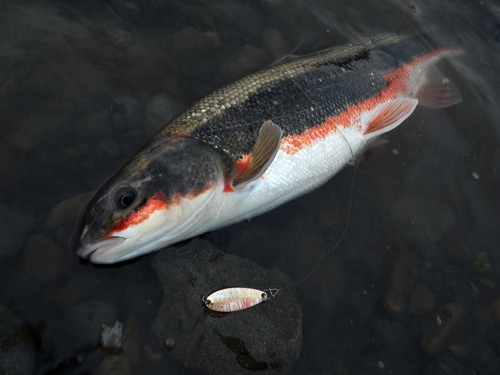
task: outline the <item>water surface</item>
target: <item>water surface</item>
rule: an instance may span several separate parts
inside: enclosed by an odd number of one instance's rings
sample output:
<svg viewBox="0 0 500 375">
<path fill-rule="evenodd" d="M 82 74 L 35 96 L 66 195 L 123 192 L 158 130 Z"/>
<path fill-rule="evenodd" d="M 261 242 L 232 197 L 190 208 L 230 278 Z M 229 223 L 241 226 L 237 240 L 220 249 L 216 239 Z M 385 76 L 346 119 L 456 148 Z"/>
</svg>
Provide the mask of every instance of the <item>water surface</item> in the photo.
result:
<svg viewBox="0 0 500 375">
<path fill-rule="evenodd" d="M 151 264 L 154 254 L 112 267 L 95 267 L 81 263 L 70 253 L 70 238 L 81 207 L 93 191 L 134 154 L 135 150 L 176 113 L 214 89 L 271 64 L 312 37 L 318 47 L 325 47 L 384 32 L 424 31 L 439 39 L 441 26 L 461 36 L 467 43 L 466 55 L 439 65 L 460 87 L 464 102 L 448 109 L 434 110 L 420 107 L 402 126 L 384 137 L 389 141 L 361 157 L 353 186 L 354 167 L 348 167 L 320 189 L 260 217 L 201 236 L 222 251 L 249 259 L 265 268 L 281 270 L 291 280 L 300 280 L 339 239 L 350 216 L 345 238 L 308 279 L 293 288 L 302 311 L 303 348 L 291 372 L 298 374 L 433 374 L 446 365 L 457 373 L 495 374 L 500 371 L 499 217 L 500 81 L 498 72 L 500 13 L 494 2 L 454 1 L 253 1 L 47 1 L 3 2 L 0 6 L 0 109 L 2 133 L 0 199 L 0 304 L 15 313 L 29 331 L 23 345 L 24 371 L 40 374 L 115 373 L 194 373 L 171 357 L 166 349 L 151 340 L 150 328 L 162 303 L 162 290 Z M 116 319 L 125 323 L 129 356 L 104 353 L 98 341 L 102 321 L 112 325 Z M 352 208 L 348 216 L 352 185 Z"/>
</svg>

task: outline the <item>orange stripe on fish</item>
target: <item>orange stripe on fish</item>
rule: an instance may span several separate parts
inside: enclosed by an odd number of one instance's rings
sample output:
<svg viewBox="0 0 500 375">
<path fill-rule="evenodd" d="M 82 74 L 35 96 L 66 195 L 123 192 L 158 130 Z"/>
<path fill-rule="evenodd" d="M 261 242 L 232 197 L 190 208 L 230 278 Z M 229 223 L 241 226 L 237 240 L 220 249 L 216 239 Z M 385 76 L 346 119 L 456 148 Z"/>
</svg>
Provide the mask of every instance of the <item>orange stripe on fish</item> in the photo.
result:
<svg viewBox="0 0 500 375">
<path fill-rule="evenodd" d="M 240 160 L 236 161 L 235 166 L 236 164 L 236 170 L 237 170 L 234 176 L 227 180 L 223 191 L 227 193 L 230 192 L 234 192 L 234 190 L 232 185 L 233 179 L 241 175 L 248 167 L 250 163 L 252 157 L 252 153 L 249 153 L 241 158 Z"/>
<path fill-rule="evenodd" d="M 192 200 L 212 188 L 212 185 L 208 185 L 201 190 L 192 192 L 187 195 L 185 195 L 178 193 L 173 196 L 168 203 L 165 193 L 158 191 L 153 197 L 149 198 L 143 206 L 138 210 L 132 213 L 118 223 L 106 236 L 106 238 L 110 237 L 114 234 L 122 231 L 132 226 L 137 225 L 147 220 L 152 214 L 158 210 L 168 209 L 176 206 L 180 204 L 182 199 Z"/>
<path fill-rule="evenodd" d="M 106 237 L 111 237 L 115 233 L 120 232 L 126 229 L 131 226 L 139 224 L 143 222 L 149 218 L 154 212 L 160 209 L 167 209 L 170 205 L 166 203 L 165 193 L 161 192 L 157 192 L 153 197 L 149 198 L 143 206 L 137 211 L 133 212 L 121 221 L 108 233 Z"/>
<path fill-rule="evenodd" d="M 281 145 L 281 149 L 288 154 L 293 154 L 305 147 L 311 146 L 316 140 L 323 139 L 330 134 L 336 131 L 338 127 L 346 128 L 352 125 L 353 121 L 359 119 L 361 114 L 372 110 L 378 105 L 394 99 L 398 96 L 407 92 L 410 81 L 410 75 L 413 69 L 427 60 L 440 54 L 448 50 L 443 48 L 429 53 L 413 60 L 413 61 L 384 76 L 388 84 L 387 88 L 381 91 L 379 95 L 368 99 L 355 105 L 347 106 L 346 110 L 339 115 L 327 118 L 322 124 L 314 126 L 300 134 L 292 135 L 283 138 Z M 366 133 L 371 132 L 368 127 Z"/>
</svg>

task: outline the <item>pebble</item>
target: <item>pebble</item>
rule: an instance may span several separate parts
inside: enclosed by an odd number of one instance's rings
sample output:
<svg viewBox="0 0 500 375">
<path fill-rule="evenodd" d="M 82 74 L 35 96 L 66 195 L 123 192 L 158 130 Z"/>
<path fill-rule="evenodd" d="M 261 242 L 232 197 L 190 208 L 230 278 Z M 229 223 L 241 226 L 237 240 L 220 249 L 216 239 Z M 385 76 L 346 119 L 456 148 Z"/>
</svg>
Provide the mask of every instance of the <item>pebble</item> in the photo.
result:
<svg viewBox="0 0 500 375">
<path fill-rule="evenodd" d="M 466 367 L 462 365 L 453 359 L 449 357 L 440 357 L 427 364 L 423 370 L 422 375 L 473 375 L 476 374 Z"/>
<path fill-rule="evenodd" d="M 241 33 L 241 35 L 247 38 L 257 37 L 262 31 L 265 25 L 262 15 L 255 9 L 251 6 L 252 2 L 243 2 L 225 1 L 223 2 L 219 2 L 212 7 L 217 12 L 221 12 L 225 15 L 226 21 L 231 22 L 233 28 Z"/>
<path fill-rule="evenodd" d="M 123 332 L 123 324 L 117 320 L 113 326 L 109 326 L 105 325 L 102 326 L 101 337 L 101 344 L 103 348 L 107 351 L 111 352 L 115 352 L 119 351 L 121 347 L 121 343 Z"/>
<path fill-rule="evenodd" d="M 112 122 L 114 128 L 119 131 L 125 131 L 138 128 L 141 126 L 144 120 L 144 108 L 137 100 L 131 97 L 114 98 L 110 108 L 110 115 Z"/>
<path fill-rule="evenodd" d="M 43 234 L 36 233 L 29 236 L 25 243 L 23 253 L 23 261 L 24 269 L 28 277 L 38 281 L 47 281 L 56 279 L 70 274 L 71 270 L 68 260 L 68 256 L 62 248 L 55 242 Z"/>
<path fill-rule="evenodd" d="M 138 24 L 149 24 L 153 22 L 157 15 L 159 2 L 154 0 L 147 1 L 135 0 L 109 0 L 107 3 L 111 10 L 118 16 L 128 21 Z"/>
<path fill-rule="evenodd" d="M 171 40 L 171 51 L 179 58 L 194 59 L 192 58 L 208 55 L 214 46 L 218 44 L 218 41 L 214 41 L 212 34 L 208 34 L 201 32 L 190 26 L 187 26 L 173 34 Z"/>
<path fill-rule="evenodd" d="M 474 308 L 472 313 L 472 317 L 474 321 L 475 325 L 475 330 L 478 337 L 485 335 L 492 331 L 496 329 L 496 320 L 489 306 L 485 305 L 479 305 Z"/>
<path fill-rule="evenodd" d="M 142 338 L 139 333 L 140 331 L 137 322 L 134 318 L 128 318 L 126 322 L 122 325 L 122 336 L 120 336 L 119 347 L 107 347 L 101 359 L 97 373 L 99 375 L 133 375 L 138 373 L 134 368 L 136 366 L 142 352 Z M 116 321 L 114 327 L 109 327 L 111 332 L 116 333 L 119 329 L 120 322 Z M 118 338 L 118 336 L 113 336 L 113 338 Z"/>
<path fill-rule="evenodd" d="M 422 336 L 420 343 L 423 352 L 428 356 L 432 357 L 441 353 L 456 337 L 461 330 L 467 316 L 467 308 L 462 304 L 451 302 L 442 306 L 432 317 Z"/>
<path fill-rule="evenodd" d="M 67 354 L 63 357 L 69 358 L 88 347 L 96 347 L 101 338 L 102 326 L 105 325 L 112 326 L 117 319 L 117 312 L 115 307 L 110 303 L 103 301 L 86 301 L 78 304 L 70 309 L 66 314 L 61 323 L 58 343 L 64 347 L 57 348 L 59 352 Z"/>
<path fill-rule="evenodd" d="M 490 309 L 494 318 L 499 326 L 500 324 L 500 298 L 497 298 L 490 303 Z"/>
<path fill-rule="evenodd" d="M 235 79 L 240 78 L 247 74 L 257 71 L 270 62 L 266 53 L 254 46 L 247 44 L 240 48 L 236 57 L 235 58 L 226 60 L 221 63 L 219 67 L 219 74 L 224 77 L 228 77 L 230 79 Z"/>
<path fill-rule="evenodd" d="M 212 247 L 206 240 L 192 240 L 186 246 L 172 247 L 157 253 L 152 261 L 163 289 L 163 302 L 158 314 L 150 330 L 152 335 L 157 338 L 156 346 L 192 370 L 205 374 L 246 374 L 253 371 L 262 374 L 272 374 L 289 371 L 300 354 L 302 342 L 302 314 L 300 306 L 291 289 L 282 290 L 276 298 L 249 309 L 232 313 L 219 313 L 210 311 L 202 305 L 201 296 L 225 287 L 236 286 L 244 286 L 262 289 L 286 285 L 292 283 L 278 270 L 267 270 L 248 260 L 224 253 Z"/>
<path fill-rule="evenodd" d="M 390 214 L 393 224 L 404 241 L 412 241 L 422 243 L 434 243 L 444 236 L 450 228 L 454 225 L 455 221 L 452 211 L 449 206 L 442 202 L 430 200 L 421 196 L 410 195 L 395 202 L 391 208 Z"/>
<path fill-rule="evenodd" d="M 470 368 L 474 370 L 474 373 L 484 375 L 496 375 L 500 373 L 500 359 L 491 347 L 484 342 L 479 340 L 474 340 L 468 344 L 469 349 L 467 357 L 463 359 L 463 363 L 470 367 Z"/>
<path fill-rule="evenodd" d="M 394 262 L 392 269 L 388 287 L 383 301 L 386 311 L 391 314 L 398 315 L 405 313 L 407 311 L 408 305 L 409 284 L 413 273 L 413 268 L 418 263 L 413 254 L 400 243 L 399 247 L 400 251 Z"/>
<path fill-rule="evenodd" d="M 112 43 L 122 47 L 126 46 L 130 43 L 132 38 L 132 34 L 128 31 L 120 27 L 114 23 L 110 21 L 106 22 L 103 22 L 101 28 L 102 37 L 108 40 Z"/>
<path fill-rule="evenodd" d="M 65 243 L 69 245 L 74 230 L 80 213 L 87 201 L 89 201 L 93 193 L 91 192 L 87 192 L 64 200 L 54 206 L 47 216 L 44 225 L 44 231 L 61 243 Z"/>
<path fill-rule="evenodd" d="M 74 306 L 81 300 L 90 298 L 98 294 L 102 291 L 101 283 L 103 282 L 100 277 L 94 274 L 82 272 L 80 264 L 78 264 L 80 272 L 73 276 L 63 283 L 62 287 L 52 292 L 48 298 L 48 303 L 57 310 L 65 311 Z"/>
<path fill-rule="evenodd" d="M 147 134 L 153 134 L 164 126 L 178 114 L 183 108 L 183 106 L 167 96 L 161 95 L 153 98 L 146 107 L 144 124 L 143 125 Z"/>
<path fill-rule="evenodd" d="M 423 285 L 419 284 L 412 288 L 409 295 L 408 308 L 409 313 L 413 315 L 420 315 L 428 313 L 432 311 L 436 308 L 436 299 L 434 295 L 430 289 Z"/>
<path fill-rule="evenodd" d="M 362 373 L 373 373 L 374 364 L 381 370 L 386 370 L 380 373 L 406 374 L 413 374 L 418 373 L 422 365 L 420 356 L 407 328 L 401 322 L 381 317 L 377 317 L 372 320 L 371 326 L 374 337 L 379 340 L 374 342 L 373 351 L 371 350 L 364 356 L 364 371 Z"/>
<path fill-rule="evenodd" d="M 280 31 L 274 28 L 270 27 L 263 30 L 261 35 L 264 42 L 264 47 L 266 52 L 271 55 L 275 59 L 279 59 L 285 56 L 289 53 L 289 48 L 284 37 L 282 35 Z"/>
<path fill-rule="evenodd" d="M 1 203 L 0 204 L 0 257 L 12 255 L 18 252 L 22 247 L 28 233 L 34 228 L 35 220 L 32 215 L 15 210 Z"/>
<path fill-rule="evenodd" d="M 36 352 L 34 340 L 28 328 L 24 323 L 12 310 L 0 305 L 0 374 L 13 375 L 18 375 L 31 374 L 34 369 L 36 358 Z"/>
</svg>

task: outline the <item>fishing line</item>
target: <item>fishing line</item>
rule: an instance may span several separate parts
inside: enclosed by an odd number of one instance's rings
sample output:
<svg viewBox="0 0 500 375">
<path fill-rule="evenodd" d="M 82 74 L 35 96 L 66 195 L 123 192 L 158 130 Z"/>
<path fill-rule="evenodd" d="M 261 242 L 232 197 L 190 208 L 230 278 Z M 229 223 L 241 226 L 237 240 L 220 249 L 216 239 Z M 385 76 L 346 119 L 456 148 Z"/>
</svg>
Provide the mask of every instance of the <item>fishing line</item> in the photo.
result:
<svg viewBox="0 0 500 375">
<path fill-rule="evenodd" d="M 261 290 L 243 287 L 234 287 L 217 290 L 208 296 L 202 296 L 202 304 L 209 309 L 220 312 L 231 312 L 243 310 L 275 298 L 280 291 L 288 289 L 298 285 L 305 281 L 315 273 L 321 265 L 324 259 L 329 255 L 336 250 L 345 237 L 349 226 L 352 208 L 352 202 L 355 179 L 359 165 L 360 159 L 356 163 L 351 182 L 348 204 L 348 209 L 345 226 L 340 237 L 334 245 L 322 255 L 313 268 L 303 277 L 297 281 L 282 288 L 272 288 Z M 195 326 L 199 323 L 199 318 L 195 324 Z"/>
<path fill-rule="evenodd" d="M 350 191 L 348 203 L 348 210 L 346 219 L 346 223 L 342 233 L 340 237 L 334 245 L 322 255 L 310 272 L 303 277 L 297 281 L 278 290 L 285 290 L 298 285 L 305 281 L 315 273 L 321 265 L 324 259 L 334 251 L 335 251 L 343 240 L 347 232 L 349 226 L 352 208 L 352 202 L 354 187 L 355 178 L 358 170 L 359 165 L 361 158 L 356 163 L 350 186 Z M 273 297 L 275 297 L 276 293 Z"/>
<path fill-rule="evenodd" d="M 183 332 L 184 333 L 189 333 L 193 332 L 195 328 L 196 328 L 200 321 L 204 311 L 204 309 L 203 305 L 202 305 L 200 310 L 194 323 L 191 327 L 185 327 L 184 324 L 184 317 L 183 315 L 179 321 L 178 326 L 179 331 Z"/>
</svg>

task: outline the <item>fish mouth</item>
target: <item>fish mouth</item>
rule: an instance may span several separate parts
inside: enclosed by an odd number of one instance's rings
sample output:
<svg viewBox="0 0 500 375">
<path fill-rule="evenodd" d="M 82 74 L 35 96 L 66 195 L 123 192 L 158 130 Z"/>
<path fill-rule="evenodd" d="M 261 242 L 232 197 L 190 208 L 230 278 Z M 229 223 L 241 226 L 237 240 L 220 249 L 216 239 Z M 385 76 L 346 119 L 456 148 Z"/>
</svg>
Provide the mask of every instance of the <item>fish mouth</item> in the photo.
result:
<svg viewBox="0 0 500 375">
<path fill-rule="evenodd" d="M 83 245 L 76 251 L 76 255 L 83 259 L 93 261 L 97 258 L 111 249 L 119 245 L 124 242 L 126 238 L 115 236 L 99 240 Z"/>
</svg>

